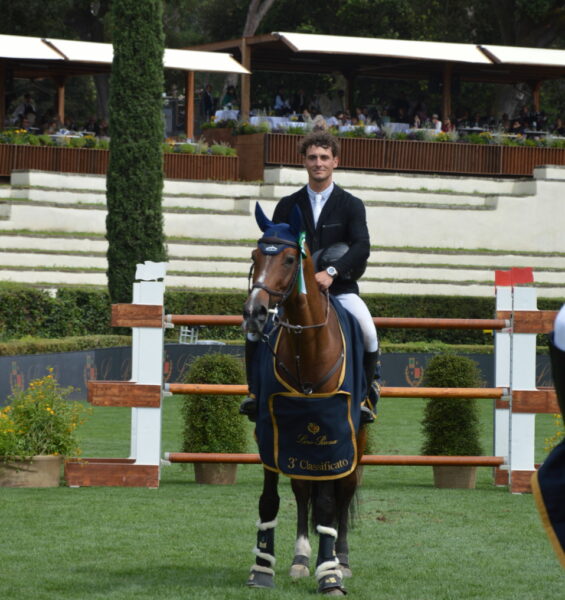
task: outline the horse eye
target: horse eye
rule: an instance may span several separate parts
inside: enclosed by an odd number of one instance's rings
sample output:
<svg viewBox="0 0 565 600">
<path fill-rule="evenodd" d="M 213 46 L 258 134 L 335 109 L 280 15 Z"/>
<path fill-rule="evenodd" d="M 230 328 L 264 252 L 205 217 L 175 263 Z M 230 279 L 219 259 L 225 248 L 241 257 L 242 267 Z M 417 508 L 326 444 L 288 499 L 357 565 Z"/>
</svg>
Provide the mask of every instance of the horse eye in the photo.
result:
<svg viewBox="0 0 565 600">
<path fill-rule="evenodd" d="M 292 255 L 288 255 L 285 259 L 285 264 L 289 266 L 294 264 L 295 262 L 295 257 Z"/>
</svg>

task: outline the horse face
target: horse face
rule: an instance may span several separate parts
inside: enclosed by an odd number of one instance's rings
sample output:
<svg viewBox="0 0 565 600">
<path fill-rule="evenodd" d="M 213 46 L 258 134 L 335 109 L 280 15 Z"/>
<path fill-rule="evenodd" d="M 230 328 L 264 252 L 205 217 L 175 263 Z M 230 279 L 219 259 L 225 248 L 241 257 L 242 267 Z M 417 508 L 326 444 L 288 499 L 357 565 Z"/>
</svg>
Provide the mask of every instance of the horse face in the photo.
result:
<svg viewBox="0 0 565 600">
<path fill-rule="evenodd" d="M 258 248 L 252 252 L 253 272 L 251 291 L 244 305 L 243 312 L 243 328 L 246 333 L 257 334 L 262 333 L 268 318 L 269 310 L 291 293 L 295 281 L 299 258 L 297 248 L 287 247 L 276 254 L 265 254 Z"/>
</svg>

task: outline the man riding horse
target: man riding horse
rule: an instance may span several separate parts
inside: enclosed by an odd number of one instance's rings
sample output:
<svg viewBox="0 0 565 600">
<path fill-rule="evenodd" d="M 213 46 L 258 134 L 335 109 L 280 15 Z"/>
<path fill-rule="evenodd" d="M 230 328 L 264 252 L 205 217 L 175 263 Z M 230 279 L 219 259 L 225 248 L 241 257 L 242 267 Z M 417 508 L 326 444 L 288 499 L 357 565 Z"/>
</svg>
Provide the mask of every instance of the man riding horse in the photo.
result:
<svg viewBox="0 0 565 600">
<path fill-rule="evenodd" d="M 253 264 L 250 274 L 250 293 L 243 310 L 248 381 L 251 397 L 242 403 L 241 411 L 257 424 L 255 433 L 264 470 L 263 490 L 259 502 L 259 515 L 255 563 L 251 569 L 247 585 L 266 588 L 274 586 L 274 533 L 280 500 L 277 490 L 279 473 L 289 476 L 297 504 L 297 535 L 290 575 L 295 578 L 308 575 L 311 550 L 308 538 L 308 507 L 312 506 L 313 520 L 319 540 L 315 574 L 320 592 L 329 595 L 344 595 L 343 577 L 351 575 L 347 537 L 349 509 L 357 484 L 356 469 L 365 447 L 364 423 L 372 421 L 378 395 L 377 385 L 372 386 L 378 361 L 378 340 L 372 317 L 359 295 L 356 280 L 363 272 L 370 252 L 369 237 L 363 203 L 334 184 L 331 176 L 338 162 L 339 147 L 336 139 L 324 131 L 306 136 L 301 148 L 310 182 L 304 189 L 278 202 L 272 222 L 256 205 L 256 218 L 263 235 L 252 255 Z M 311 247 L 318 259 L 316 266 L 310 251 Z"/>
<path fill-rule="evenodd" d="M 375 376 L 379 363 L 379 349 L 377 333 L 372 317 L 364 301 L 360 298 L 357 280 L 364 272 L 370 252 L 370 241 L 363 202 L 335 184 L 333 180 L 333 172 L 338 165 L 340 148 L 339 141 L 327 131 L 315 131 L 305 137 L 300 147 L 303 162 L 308 174 L 308 184 L 290 196 L 284 197 L 278 202 L 273 215 L 273 223 L 289 223 L 293 206 L 298 206 L 302 214 L 307 244 L 317 263 L 316 280 L 321 290 L 326 290 L 347 310 L 355 317 L 361 328 L 365 353 L 363 363 L 368 392 L 368 403 L 362 407 L 362 421 L 367 422 L 373 421 L 378 392 Z M 246 339 L 246 360 L 248 381 L 252 381 L 252 365 L 257 341 L 256 336 L 248 335 Z M 249 399 L 242 404 L 242 411 L 252 419 L 256 411 L 255 400 Z"/>
</svg>

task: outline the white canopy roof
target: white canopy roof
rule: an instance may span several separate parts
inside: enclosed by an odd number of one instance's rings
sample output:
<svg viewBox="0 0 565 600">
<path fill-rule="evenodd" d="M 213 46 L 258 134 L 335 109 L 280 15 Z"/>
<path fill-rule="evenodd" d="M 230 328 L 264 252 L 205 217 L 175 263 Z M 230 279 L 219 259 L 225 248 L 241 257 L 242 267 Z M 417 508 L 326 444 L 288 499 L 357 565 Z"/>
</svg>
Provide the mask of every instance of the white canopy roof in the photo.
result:
<svg viewBox="0 0 565 600">
<path fill-rule="evenodd" d="M 111 44 L 103 43 L 67 40 L 51 38 L 38 38 L 22 36 L 0 35 L 0 57 L 4 58 L 17 59 L 68 61 L 86 63 L 111 64 L 113 57 L 113 48 Z M 188 50 L 165 49 L 163 61 L 165 68 L 194 71 L 240 73 L 248 74 L 248 71 L 228 54 L 222 53 Z"/>
<path fill-rule="evenodd" d="M 47 45 L 39 38 L 34 38 L 21 36 L 5 35 L 0 35 L 0 57 L 12 59 L 49 60 L 63 60 L 61 56 L 54 50 Z"/>
<path fill-rule="evenodd" d="M 528 65 L 544 67 L 565 67 L 565 50 L 524 47 L 435 42 L 337 36 L 282 32 L 274 32 L 273 35 L 277 36 L 296 52 L 309 52 L 368 55 L 419 60 L 432 60 L 469 63 L 488 64 Z"/>
<path fill-rule="evenodd" d="M 391 39 L 370 38 L 279 32 L 272 33 L 279 37 L 296 52 L 313 52 L 368 55 L 404 58 L 413 58 L 419 60 L 433 60 L 491 64 L 491 62 L 476 45 L 467 44 L 420 41 L 411 41 Z"/>
<path fill-rule="evenodd" d="M 488 45 L 479 46 L 492 56 L 494 62 L 498 62 L 504 64 L 521 64 L 547 66 L 565 67 L 565 50 L 523 47 Z"/>
</svg>

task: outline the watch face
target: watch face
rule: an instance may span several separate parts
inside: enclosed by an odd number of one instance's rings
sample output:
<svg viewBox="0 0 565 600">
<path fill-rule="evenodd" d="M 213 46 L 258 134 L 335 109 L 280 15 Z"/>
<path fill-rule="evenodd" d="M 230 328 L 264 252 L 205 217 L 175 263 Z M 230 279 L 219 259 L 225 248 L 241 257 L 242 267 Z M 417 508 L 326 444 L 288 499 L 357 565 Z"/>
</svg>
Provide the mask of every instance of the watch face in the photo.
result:
<svg viewBox="0 0 565 600">
<path fill-rule="evenodd" d="M 326 271 L 331 277 L 335 277 L 337 275 L 337 271 L 335 267 L 331 266 L 329 266 L 326 270 Z"/>
</svg>

